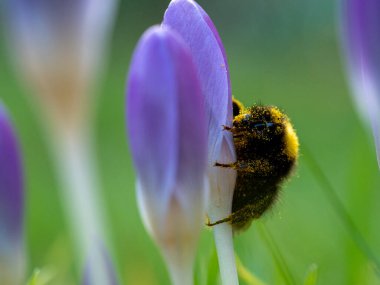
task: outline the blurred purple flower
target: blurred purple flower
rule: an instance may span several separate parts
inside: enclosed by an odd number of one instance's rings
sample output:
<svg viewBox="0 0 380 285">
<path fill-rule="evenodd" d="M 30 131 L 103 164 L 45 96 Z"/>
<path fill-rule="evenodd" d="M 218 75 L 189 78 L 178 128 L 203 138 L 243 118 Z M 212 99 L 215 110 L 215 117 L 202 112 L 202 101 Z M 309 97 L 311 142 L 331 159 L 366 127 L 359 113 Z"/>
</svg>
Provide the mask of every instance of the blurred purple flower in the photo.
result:
<svg viewBox="0 0 380 285">
<path fill-rule="evenodd" d="M 116 285 L 118 284 L 115 270 L 110 256 L 106 249 L 101 242 L 98 247 L 94 251 L 90 253 L 85 267 L 84 274 L 82 282 L 82 285 L 93 285 L 97 284 L 104 285 Z M 96 274 L 92 273 L 95 270 L 104 274 L 97 275 L 97 277 L 103 280 L 92 280 Z"/>
<path fill-rule="evenodd" d="M 174 284 L 191 284 L 193 259 L 196 251 L 196 245 L 204 217 L 205 200 L 207 189 L 205 178 L 207 162 L 207 140 L 205 111 L 199 83 L 190 52 L 181 38 L 174 32 L 166 28 L 156 26 L 146 31 L 140 40 L 134 53 L 129 73 L 127 107 L 127 120 L 131 151 L 137 174 L 137 189 L 139 206 L 146 226 L 153 237 L 160 246 L 168 264 Z"/>
<path fill-rule="evenodd" d="M 9 36 L 12 41 L 14 56 L 22 72 L 42 106 L 40 114 L 44 115 L 43 121 L 49 129 L 53 153 L 56 157 L 58 170 L 63 188 L 62 197 L 71 226 L 77 249 L 76 253 L 79 260 L 96 246 L 93 241 L 93 236 L 104 236 L 101 200 L 98 196 L 98 189 L 92 151 L 92 142 L 89 112 L 92 105 L 89 96 L 93 92 L 96 82 L 96 77 L 101 70 L 101 64 L 104 58 L 105 49 L 116 6 L 117 0 L 4 0 L 7 11 Z"/>
<path fill-rule="evenodd" d="M 163 25 L 169 27 L 179 33 L 189 47 L 193 56 L 205 101 L 208 135 L 208 174 L 210 185 L 210 201 L 208 207 L 208 216 L 212 222 L 228 217 L 231 213 L 233 193 L 236 179 L 236 170 L 214 167 L 216 162 L 223 163 L 232 163 L 236 161 L 236 157 L 233 139 L 231 132 L 224 131 L 223 126 L 232 126 L 232 103 L 231 86 L 226 54 L 220 37 L 212 21 L 205 11 L 193 0 L 172 0 L 164 16 Z M 232 237 L 232 231 L 229 224 L 221 224 L 214 227 L 214 232 L 221 271 L 222 282 L 229 285 L 238 284 L 234 255 Z"/>
<path fill-rule="evenodd" d="M 380 168 L 380 1 L 376 0 L 347 0 L 342 2 L 341 25 L 341 30 L 343 42 L 343 48 L 346 56 L 350 83 L 352 88 L 352 93 L 361 114 L 367 121 L 371 125 L 375 140 L 377 151 L 378 164 Z"/>
<path fill-rule="evenodd" d="M 41 104 L 48 106 L 43 110 L 64 125 L 78 123 L 78 120 L 83 120 L 83 112 L 87 109 L 89 104 L 85 98 L 91 87 L 94 77 L 99 71 L 99 66 L 103 57 L 106 36 L 110 26 L 116 2 L 115 0 L 4 0 L 8 11 L 9 30 L 14 49 L 14 56 L 27 80 L 35 90 L 36 95 L 41 96 Z"/>
<path fill-rule="evenodd" d="M 24 275 L 24 197 L 23 170 L 20 151 L 18 141 L 15 133 L 4 108 L 0 101 L 0 284 L 20 284 Z"/>
</svg>

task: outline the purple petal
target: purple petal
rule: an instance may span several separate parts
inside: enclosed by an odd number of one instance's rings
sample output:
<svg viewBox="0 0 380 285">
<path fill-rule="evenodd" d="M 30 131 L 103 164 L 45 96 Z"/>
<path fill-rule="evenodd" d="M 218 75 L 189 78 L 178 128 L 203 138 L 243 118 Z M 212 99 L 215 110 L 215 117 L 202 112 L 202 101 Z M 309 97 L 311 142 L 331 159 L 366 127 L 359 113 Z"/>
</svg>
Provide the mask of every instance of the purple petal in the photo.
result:
<svg viewBox="0 0 380 285">
<path fill-rule="evenodd" d="M 8 243 L 22 240 L 23 238 L 24 195 L 23 174 L 19 145 L 17 138 L 12 126 L 3 107 L 0 102 L 0 255 L 2 250 L 1 246 L 3 242 Z"/>
<path fill-rule="evenodd" d="M 134 53 L 129 73 L 127 107 L 127 119 L 131 150 L 139 181 L 143 184 L 143 188 L 152 192 L 147 194 L 158 198 L 165 204 L 176 189 L 176 195 L 187 195 L 184 193 L 180 193 L 180 185 L 194 185 L 194 189 L 188 195 L 195 195 L 202 190 L 199 184 L 203 184 L 207 155 L 206 127 L 203 100 L 201 95 L 199 83 L 189 50 L 180 38 L 173 32 L 166 28 L 154 27 L 145 32 Z"/>
<path fill-rule="evenodd" d="M 350 81 L 353 92 L 354 98 L 363 117 L 369 120 L 372 127 L 377 149 L 378 162 L 380 168 L 380 83 L 379 79 L 380 73 L 380 34 L 379 30 L 380 24 L 380 2 L 376 0 L 348 0 L 343 2 L 341 18 L 341 29 L 343 37 L 343 46 L 348 64 L 348 72 L 350 76 Z"/>
<path fill-rule="evenodd" d="M 215 161 L 220 155 L 220 147 L 217 146 L 225 132 L 222 132 L 222 125 L 230 125 L 232 122 L 231 90 L 228 66 L 224 49 L 221 40 L 215 27 L 211 20 L 206 13 L 196 2 L 189 0 L 173 0 L 170 4 L 165 14 L 163 24 L 177 31 L 183 38 L 190 48 L 197 69 L 201 84 L 202 92 L 205 97 L 206 112 L 209 134 L 208 138 L 209 156 L 209 163 L 213 165 Z"/>
</svg>

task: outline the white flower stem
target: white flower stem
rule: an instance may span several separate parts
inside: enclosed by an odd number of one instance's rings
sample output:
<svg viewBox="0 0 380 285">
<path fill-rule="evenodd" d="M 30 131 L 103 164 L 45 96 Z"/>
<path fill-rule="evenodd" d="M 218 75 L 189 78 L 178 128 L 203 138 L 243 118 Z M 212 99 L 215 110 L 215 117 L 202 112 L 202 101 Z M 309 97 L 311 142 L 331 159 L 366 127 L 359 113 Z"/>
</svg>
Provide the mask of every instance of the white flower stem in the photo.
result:
<svg viewBox="0 0 380 285">
<path fill-rule="evenodd" d="M 58 140 L 54 141 L 56 158 L 62 186 L 62 198 L 76 247 L 80 269 L 83 270 L 84 261 L 88 255 L 92 252 L 92 256 L 97 256 L 91 260 L 93 276 L 92 280 L 96 280 L 96 284 L 106 284 L 101 282 L 106 276 L 100 255 L 94 255 L 94 252 L 99 252 L 100 243 L 105 242 L 103 217 L 102 209 L 100 206 L 98 189 L 95 177 L 95 165 L 93 161 L 92 149 L 89 137 L 86 131 L 82 132 L 78 131 L 74 132 L 66 132 L 63 134 L 54 137 Z"/>
<path fill-rule="evenodd" d="M 232 229 L 231 225 L 227 223 L 223 223 L 213 227 L 214 237 L 217 250 L 218 259 L 221 277 L 222 285 L 235 285 L 239 284 L 237 274 L 233 243 L 233 238 Z"/>
<path fill-rule="evenodd" d="M 209 170 L 209 177 L 211 193 L 208 214 L 211 222 L 217 222 L 230 216 L 232 206 L 233 192 L 237 174 L 235 170 L 212 167 Z M 232 226 L 226 222 L 213 226 L 214 236 L 218 257 L 221 280 L 223 285 L 235 285 L 239 284 L 238 279 L 234 251 Z M 224 160 L 221 160 L 224 164 Z"/>
</svg>

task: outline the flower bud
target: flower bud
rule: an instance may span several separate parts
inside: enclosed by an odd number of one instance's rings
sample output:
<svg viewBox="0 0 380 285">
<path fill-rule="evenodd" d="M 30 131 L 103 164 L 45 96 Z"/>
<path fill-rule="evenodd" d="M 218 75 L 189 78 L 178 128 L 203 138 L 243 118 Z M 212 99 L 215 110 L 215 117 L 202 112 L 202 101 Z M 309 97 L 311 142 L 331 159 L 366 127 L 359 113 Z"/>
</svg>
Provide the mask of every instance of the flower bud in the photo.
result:
<svg viewBox="0 0 380 285">
<path fill-rule="evenodd" d="M 160 247 L 166 259 L 174 284 L 191 284 L 192 276 L 192 265 L 196 250 L 197 241 L 204 219 L 205 199 L 207 192 L 206 174 L 207 158 L 207 124 L 200 86 L 192 58 L 187 46 L 177 34 L 167 28 L 156 26 L 146 31 L 139 42 L 133 56 L 128 78 L 127 120 L 130 145 L 137 174 L 137 190 L 139 206 L 147 229 Z"/>
</svg>

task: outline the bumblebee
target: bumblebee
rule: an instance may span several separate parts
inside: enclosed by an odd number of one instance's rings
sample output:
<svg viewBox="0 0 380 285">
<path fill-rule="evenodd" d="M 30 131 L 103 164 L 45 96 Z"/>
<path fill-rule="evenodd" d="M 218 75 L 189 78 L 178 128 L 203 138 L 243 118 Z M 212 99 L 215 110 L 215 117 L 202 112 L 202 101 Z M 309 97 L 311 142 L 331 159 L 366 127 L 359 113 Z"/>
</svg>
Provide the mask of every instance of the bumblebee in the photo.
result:
<svg viewBox="0 0 380 285">
<path fill-rule="evenodd" d="M 226 131 L 230 131 L 233 135 L 237 158 L 237 162 L 230 164 L 226 164 L 216 163 L 215 166 L 220 167 L 231 168 L 237 170 L 237 178 L 234 190 L 231 216 L 213 223 L 207 223 L 210 227 L 221 223 L 228 222 L 231 224 L 234 230 L 242 230 L 247 228 L 251 224 L 252 220 L 260 218 L 276 201 L 283 182 L 290 176 L 297 162 L 299 147 L 298 139 L 293 127 L 288 117 L 276 107 L 256 105 L 246 108 L 237 100 L 233 98 L 233 113 L 234 117 L 232 127 L 223 126 Z"/>
</svg>

